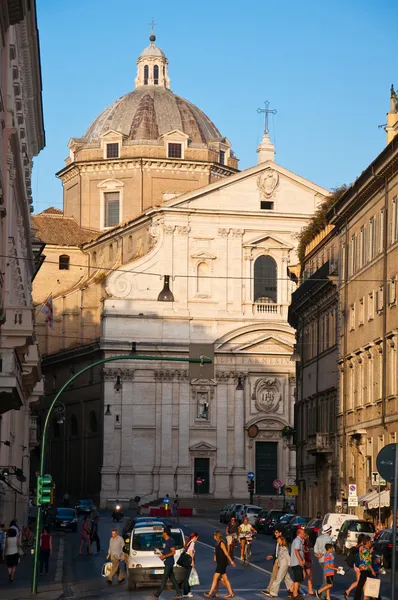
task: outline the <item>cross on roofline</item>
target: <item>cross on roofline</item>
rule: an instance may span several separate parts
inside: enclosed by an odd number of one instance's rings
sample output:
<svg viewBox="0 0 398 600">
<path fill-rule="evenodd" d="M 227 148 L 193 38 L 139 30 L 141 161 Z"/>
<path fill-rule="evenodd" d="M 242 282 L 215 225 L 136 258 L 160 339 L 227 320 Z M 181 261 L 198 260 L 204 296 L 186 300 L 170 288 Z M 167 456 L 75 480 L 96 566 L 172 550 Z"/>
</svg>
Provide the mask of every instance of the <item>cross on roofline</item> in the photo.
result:
<svg viewBox="0 0 398 600">
<path fill-rule="evenodd" d="M 259 113 L 264 113 L 264 133 L 265 135 L 269 133 L 269 114 L 276 114 L 278 110 L 274 109 L 269 109 L 270 102 L 268 100 L 264 102 L 265 107 L 264 109 L 258 108 L 257 111 Z"/>
<path fill-rule="evenodd" d="M 155 25 L 157 25 L 154 20 L 153 17 L 151 21 L 149 24 L 151 27 L 151 33 L 153 34 L 155 33 L 154 29 Z"/>
</svg>

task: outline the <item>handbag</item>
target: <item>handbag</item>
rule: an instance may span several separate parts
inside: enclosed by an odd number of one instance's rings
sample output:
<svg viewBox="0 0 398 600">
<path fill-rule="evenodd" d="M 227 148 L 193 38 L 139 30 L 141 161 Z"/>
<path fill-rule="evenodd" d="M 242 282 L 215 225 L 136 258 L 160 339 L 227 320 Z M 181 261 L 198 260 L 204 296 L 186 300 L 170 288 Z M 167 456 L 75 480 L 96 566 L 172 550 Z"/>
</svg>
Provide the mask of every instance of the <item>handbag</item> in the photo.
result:
<svg viewBox="0 0 398 600">
<path fill-rule="evenodd" d="M 187 569 L 191 567 L 192 561 L 192 557 L 184 550 L 177 561 L 177 565 Z"/>
<path fill-rule="evenodd" d="M 371 577 L 368 576 L 365 583 L 364 590 L 364 595 L 368 597 L 375 598 L 379 598 L 380 590 L 380 580 L 375 578 Z"/>
<path fill-rule="evenodd" d="M 101 571 L 101 575 L 104 577 L 108 577 L 111 572 L 112 568 L 112 563 L 110 562 L 106 562 L 102 567 Z"/>
<path fill-rule="evenodd" d="M 192 568 L 190 574 L 188 584 L 189 582 L 189 586 L 193 586 L 201 584 L 199 579 L 198 574 L 195 568 Z"/>
</svg>

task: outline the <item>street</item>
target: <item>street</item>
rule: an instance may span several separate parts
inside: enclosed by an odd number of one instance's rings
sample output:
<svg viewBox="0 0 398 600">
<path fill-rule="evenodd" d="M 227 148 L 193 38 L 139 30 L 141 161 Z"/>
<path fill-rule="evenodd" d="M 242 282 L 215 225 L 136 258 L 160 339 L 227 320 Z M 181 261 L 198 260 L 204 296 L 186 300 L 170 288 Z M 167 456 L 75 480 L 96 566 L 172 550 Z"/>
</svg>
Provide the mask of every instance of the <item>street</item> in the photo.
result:
<svg viewBox="0 0 398 600">
<path fill-rule="evenodd" d="M 80 533 L 54 532 L 54 555 L 50 567 L 50 574 L 48 578 L 39 578 L 39 592 L 50 600 L 63 599 L 103 598 L 149 600 L 154 589 L 149 587 L 139 587 L 136 592 L 127 591 L 127 584 L 117 585 L 116 578 L 112 587 L 108 586 L 101 573 L 113 524 L 109 512 L 101 517 L 99 531 L 103 551 L 98 554 L 79 556 L 79 547 Z M 236 568 L 228 567 L 228 574 L 237 599 L 264 598 L 260 591 L 265 588 L 269 580 L 272 566 L 271 561 L 266 561 L 265 556 L 273 552 L 274 544 L 271 537 L 259 534 L 253 542 L 252 566 L 244 567 L 240 561 L 236 559 Z M 214 552 L 213 534 L 218 528 L 225 532 L 225 525 L 221 525 L 216 518 L 197 517 L 181 519 L 180 524 L 186 534 L 197 530 L 199 537 L 196 554 L 196 565 L 201 584 L 193 589 L 194 596 L 203 598 L 203 594 L 209 590 L 214 570 L 213 556 Z M 29 597 L 29 584 L 31 571 L 27 562 L 17 575 L 15 587 L 9 585 L 4 575 L 5 566 L 1 569 L 0 584 L 0 596 L 2 600 L 22 600 Z M 350 570 L 343 576 L 336 576 L 332 597 L 336 600 L 343 600 L 343 593 L 354 579 L 354 572 Z M 382 579 L 382 597 L 386 599 L 391 597 L 390 588 L 390 571 Z M 321 571 L 315 558 L 314 563 L 315 590 L 321 584 Z M 342 565 L 347 572 L 347 566 L 341 557 L 336 557 L 336 565 Z M 173 591 L 166 591 L 162 597 L 169 600 L 174 596 Z M 280 591 L 280 598 L 288 598 L 283 584 Z M 221 586 L 220 593 L 224 597 L 227 592 Z M 22 560 L 30 561 L 29 555 Z M 62 580 L 57 587 L 54 582 Z M 122 522 L 117 528 L 122 531 Z M 62 577 L 59 571 L 62 566 Z M 303 591 L 308 592 L 304 586 Z M 23 584 L 23 588 L 18 587 Z"/>
</svg>

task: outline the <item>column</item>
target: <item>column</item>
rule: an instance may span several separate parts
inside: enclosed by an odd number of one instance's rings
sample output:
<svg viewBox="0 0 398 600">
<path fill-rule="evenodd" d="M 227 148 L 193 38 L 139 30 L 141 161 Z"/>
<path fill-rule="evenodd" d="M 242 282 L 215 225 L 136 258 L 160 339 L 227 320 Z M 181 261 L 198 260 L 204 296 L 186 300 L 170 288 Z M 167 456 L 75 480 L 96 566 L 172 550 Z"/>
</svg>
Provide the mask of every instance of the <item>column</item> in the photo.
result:
<svg viewBox="0 0 398 600">
<path fill-rule="evenodd" d="M 111 413 L 112 414 L 103 416 L 103 456 L 101 474 L 101 487 L 100 504 L 101 508 L 105 508 L 107 498 L 115 497 L 116 489 L 116 478 L 114 432 L 115 406 L 114 397 L 115 393 L 114 386 L 115 380 L 111 369 L 104 369 L 104 414 L 109 404 Z"/>
<path fill-rule="evenodd" d="M 163 371 L 161 389 L 161 432 L 160 437 L 161 441 L 160 450 L 159 490 L 160 495 L 168 494 L 172 496 L 174 485 L 174 472 L 172 464 L 172 435 L 173 385 L 173 373 L 168 371 Z"/>
<path fill-rule="evenodd" d="M 133 440 L 133 403 L 138 401 L 134 391 L 134 371 L 129 369 L 122 373 L 121 378 L 122 385 L 121 398 L 121 412 L 120 416 L 121 424 L 121 457 L 119 471 L 119 498 L 131 498 L 136 495 L 134 491 L 133 458 L 132 454 Z"/>
<path fill-rule="evenodd" d="M 247 495 L 247 471 L 245 467 L 245 441 L 246 437 L 245 424 L 245 392 L 250 393 L 247 387 L 246 376 L 242 373 L 238 373 L 239 379 L 245 389 L 237 390 L 236 387 L 239 381 L 238 379 L 234 381 L 235 388 L 234 393 L 234 455 L 233 478 L 233 497 L 238 498 Z"/>
<path fill-rule="evenodd" d="M 177 479 L 177 492 L 180 497 L 187 497 L 192 496 L 193 492 L 192 485 L 192 478 L 189 447 L 189 432 L 191 419 L 190 416 L 190 385 L 187 372 L 186 379 L 180 381 L 179 389 L 178 434 L 178 456 Z"/>
<path fill-rule="evenodd" d="M 229 481 L 228 458 L 227 417 L 228 419 L 228 391 L 229 373 L 220 372 L 215 375 L 218 381 L 216 393 L 217 421 L 217 444 L 216 467 L 214 471 L 214 480 L 212 488 L 216 497 L 225 498 L 229 496 Z"/>
</svg>

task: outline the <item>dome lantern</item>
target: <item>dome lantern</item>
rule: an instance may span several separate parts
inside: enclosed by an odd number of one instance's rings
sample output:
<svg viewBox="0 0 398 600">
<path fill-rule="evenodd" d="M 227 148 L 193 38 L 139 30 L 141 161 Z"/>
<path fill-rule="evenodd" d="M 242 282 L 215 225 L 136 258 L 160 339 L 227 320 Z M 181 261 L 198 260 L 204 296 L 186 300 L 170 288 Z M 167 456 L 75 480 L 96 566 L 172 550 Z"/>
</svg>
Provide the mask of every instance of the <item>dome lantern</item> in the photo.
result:
<svg viewBox="0 0 398 600">
<path fill-rule="evenodd" d="M 141 53 L 137 61 L 137 76 L 135 80 L 135 89 L 149 86 L 162 87 L 170 90 L 170 80 L 168 74 L 168 61 L 162 50 L 155 44 L 156 38 L 153 29 L 149 37 L 150 43 Z"/>
</svg>

